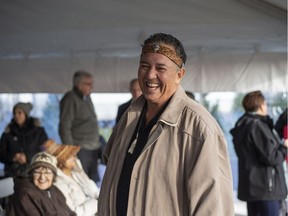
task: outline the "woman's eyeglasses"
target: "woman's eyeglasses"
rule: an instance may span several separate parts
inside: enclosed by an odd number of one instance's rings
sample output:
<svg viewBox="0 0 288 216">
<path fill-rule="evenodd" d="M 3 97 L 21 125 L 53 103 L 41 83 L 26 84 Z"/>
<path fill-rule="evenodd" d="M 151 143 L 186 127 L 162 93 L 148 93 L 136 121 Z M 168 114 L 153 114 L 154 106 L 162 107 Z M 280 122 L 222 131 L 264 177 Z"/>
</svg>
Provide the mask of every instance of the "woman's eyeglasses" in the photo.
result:
<svg viewBox="0 0 288 216">
<path fill-rule="evenodd" d="M 34 171 L 33 174 L 33 176 L 37 177 L 41 177 L 39 176 L 44 175 L 45 177 L 49 177 L 49 176 L 53 175 L 53 172 L 40 172 Z"/>
</svg>

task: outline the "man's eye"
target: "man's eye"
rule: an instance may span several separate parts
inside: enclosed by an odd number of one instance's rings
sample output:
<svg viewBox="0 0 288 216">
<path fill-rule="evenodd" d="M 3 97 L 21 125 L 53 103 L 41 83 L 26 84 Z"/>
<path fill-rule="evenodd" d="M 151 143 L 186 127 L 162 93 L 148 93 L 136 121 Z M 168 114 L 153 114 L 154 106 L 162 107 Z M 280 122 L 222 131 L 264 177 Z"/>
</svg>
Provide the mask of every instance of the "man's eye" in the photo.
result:
<svg viewBox="0 0 288 216">
<path fill-rule="evenodd" d="M 165 72 L 166 70 L 166 68 L 159 67 L 158 66 L 157 71 L 161 72 Z"/>
<path fill-rule="evenodd" d="M 144 71 L 145 71 L 149 70 L 149 66 L 147 65 L 141 65 L 140 69 Z"/>
</svg>

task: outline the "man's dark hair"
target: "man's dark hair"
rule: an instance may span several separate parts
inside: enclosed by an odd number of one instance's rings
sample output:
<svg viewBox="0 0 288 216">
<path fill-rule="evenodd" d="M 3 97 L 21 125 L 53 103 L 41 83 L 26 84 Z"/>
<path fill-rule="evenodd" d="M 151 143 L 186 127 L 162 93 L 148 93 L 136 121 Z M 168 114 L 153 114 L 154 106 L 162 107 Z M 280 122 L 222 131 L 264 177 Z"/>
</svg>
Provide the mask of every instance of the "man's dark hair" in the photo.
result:
<svg viewBox="0 0 288 216">
<path fill-rule="evenodd" d="M 181 42 L 173 36 L 168 34 L 162 33 L 155 33 L 145 40 L 143 45 L 141 46 L 143 47 L 149 44 L 160 43 L 161 43 L 173 46 L 176 52 L 176 53 L 181 59 L 183 63 L 184 64 L 185 64 L 187 56 L 185 52 L 184 48 Z"/>
</svg>

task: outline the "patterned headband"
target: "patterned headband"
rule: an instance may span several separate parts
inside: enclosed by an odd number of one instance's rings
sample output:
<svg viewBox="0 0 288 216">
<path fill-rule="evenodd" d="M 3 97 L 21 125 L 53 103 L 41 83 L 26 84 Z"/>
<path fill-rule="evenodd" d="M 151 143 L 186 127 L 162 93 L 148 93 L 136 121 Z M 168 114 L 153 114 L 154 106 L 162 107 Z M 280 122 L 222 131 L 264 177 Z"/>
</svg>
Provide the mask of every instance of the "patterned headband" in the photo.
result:
<svg viewBox="0 0 288 216">
<path fill-rule="evenodd" d="M 147 45 L 142 48 L 142 52 L 141 56 L 147 53 L 158 53 L 163 55 L 167 57 L 172 61 L 180 68 L 182 68 L 182 64 L 183 64 L 182 60 L 176 53 L 176 52 L 167 47 L 156 44 L 150 44 L 148 45 Z"/>
</svg>

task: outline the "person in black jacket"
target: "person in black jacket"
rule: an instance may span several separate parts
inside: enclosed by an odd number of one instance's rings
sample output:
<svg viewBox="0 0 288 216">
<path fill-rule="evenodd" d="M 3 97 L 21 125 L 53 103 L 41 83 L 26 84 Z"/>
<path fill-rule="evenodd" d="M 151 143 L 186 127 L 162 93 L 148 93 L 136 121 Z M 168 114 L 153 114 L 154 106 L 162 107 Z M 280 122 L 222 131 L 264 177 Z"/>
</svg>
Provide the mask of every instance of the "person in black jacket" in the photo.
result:
<svg viewBox="0 0 288 216">
<path fill-rule="evenodd" d="M 130 80 L 130 86 L 129 90 L 132 96 L 132 98 L 128 101 L 120 105 L 118 108 L 116 119 L 116 124 L 118 123 L 122 116 L 128 108 L 133 100 L 134 100 L 142 94 L 142 92 L 140 88 L 139 83 L 137 78 Z"/>
<path fill-rule="evenodd" d="M 288 120 L 287 116 L 288 108 L 286 108 L 283 113 L 282 112 L 276 122 L 275 126 L 275 130 L 276 130 L 280 137 L 280 138 L 285 139 L 287 139 L 288 129 Z"/>
<path fill-rule="evenodd" d="M 0 162 L 4 163 L 4 173 L 5 177 L 16 177 L 25 176 L 29 164 L 33 156 L 37 153 L 41 151 L 40 147 L 48 138 L 44 128 L 40 126 L 40 122 L 38 118 L 30 117 L 30 113 L 33 107 L 31 103 L 27 103 L 19 102 L 13 108 L 13 118 L 6 128 L 1 137 L 0 142 Z"/>
<path fill-rule="evenodd" d="M 273 131 L 273 121 L 267 114 L 267 105 L 264 97 L 260 90 L 246 94 L 242 102 L 242 104 L 245 110 L 245 114 L 238 120 L 235 126 L 231 131 L 233 137 L 233 141 L 236 153 L 238 157 L 239 178 L 238 189 L 238 198 L 243 201 L 247 201 L 248 216 L 274 216 L 279 215 L 280 206 L 280 202 L 287 197 L 287 189 L 285 181 L 283 165 L 287 151 L 288 143 L 287 139 L 282 145 L 279 138 Z"/>
</svg>

